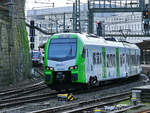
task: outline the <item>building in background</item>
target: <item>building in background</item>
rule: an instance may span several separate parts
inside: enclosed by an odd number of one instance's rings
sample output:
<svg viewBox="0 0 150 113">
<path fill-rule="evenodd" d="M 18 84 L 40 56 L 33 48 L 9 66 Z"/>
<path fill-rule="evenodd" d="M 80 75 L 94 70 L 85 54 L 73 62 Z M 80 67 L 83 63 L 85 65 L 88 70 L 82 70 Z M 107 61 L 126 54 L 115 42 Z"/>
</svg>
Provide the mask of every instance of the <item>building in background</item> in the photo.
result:
<svg viewBox="0 0 150 113">
<path fill-rule="evenodd" d="M 58 32 L 59 33 L 64 32 L 64 22 L 65 24 L 65 31 L 72 32 L 73 30 L 73 7 L 71 6 L 67 6 L 69 7 L 60 7 L 54 8 L 36 9 L 28 10 L 27 13 L 27 22 L 30 23 L 30 20 L 34 20 L 35 22 L 35 26 L 37 26 L 44 30 L 48 32 L 54 33 Z M 81 32 L 88 32 L 88 8 L 87 4 L 83 4 L 80 6 L 80 10 L 81 18 L 80 16 L 81 24 Z M 39 45 L 43 44 L 50 36 L 44 35 L 44 34 L 37 31 L 36 30 L 35 43 L 35 49 L 37 50 Z M 97 14 L 98 13 L 94 14 L 94 31 L 96 35 L 96 24 L 100 19 L 101 18 L 105 16 L 106 17 L 110 17 L 110 16 L 115 14 L 108 13 L 104 14 L 105 13 L 101 13 Z M 65 23 L 64 21 L 65 19 Z"/>
<path fill-rule="evenodd" d="M 134 38 L 134 34 L 135 35 L 144 35 L 146 32 L 146 28 L 145 30 L 142 17 L 142 13 L 136 13 L 138 12 L 134 13 L 133 12 L 131 13 L 126 13 L 122 14 L 120 13 L 116 14 L 113 16 L 100 18 L 100 21 L 104 22 L 105 28 L 105 34 L 107 35 L 109 34 L 114 35 L 112 34 L 117 35 L 115 34 L 121 35 L 116 38 L 123 40 L 120 38 L 122 38 L 127 35 L 133 35 L 132 37 L 127 37 L 127 41 L 135 43 L 133 42 L 139 42 L 143 41 L 143 39 L 144 38 L 144 40 L 148 39 L 149 38 L 144 37 L 136 37 L 136 36 Z"/>
<path fill-rule="evenodd" d="M 141 13 L 124 13 L 126 14 L 121 15 L 123 14 L 119 14 L 114 16 L 104 18 L 100 18 L 102 19 L 103 22 L 104 20 L 105 26 L 105 30 L 106 34 L 116 34 L 116 32 L 120 32 L 120 30 L 127 31 L 130 33 L 135 34 L 143 34 L 143 29 L 144 31 L 143 26 L 142 19 L 141 15 L 142 17 Z"/>
</svg>

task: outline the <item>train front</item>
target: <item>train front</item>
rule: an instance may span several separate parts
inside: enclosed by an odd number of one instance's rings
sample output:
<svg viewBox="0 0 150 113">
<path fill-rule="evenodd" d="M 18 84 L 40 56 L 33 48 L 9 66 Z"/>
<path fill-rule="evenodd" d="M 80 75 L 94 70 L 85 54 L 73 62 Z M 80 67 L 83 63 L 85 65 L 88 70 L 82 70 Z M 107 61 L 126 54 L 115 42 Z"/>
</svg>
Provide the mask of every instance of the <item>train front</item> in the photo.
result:
<svg viewBox="0 0 150 113">
<path fill-rule="evenodd" d="M 74 34 L 58 34 L 53 36 L 52 36 L 47 43 L 45 49 L 45 64 L 44 69 L 45 79 L 45 83 L 52 89 L 59 90 L 68 89 L 79 85 L 85 83 L 85 59 L 82 54 L 83 49 L 83 45 L 82 41 L 78 38 L 78 35 Z"/>
</svg>

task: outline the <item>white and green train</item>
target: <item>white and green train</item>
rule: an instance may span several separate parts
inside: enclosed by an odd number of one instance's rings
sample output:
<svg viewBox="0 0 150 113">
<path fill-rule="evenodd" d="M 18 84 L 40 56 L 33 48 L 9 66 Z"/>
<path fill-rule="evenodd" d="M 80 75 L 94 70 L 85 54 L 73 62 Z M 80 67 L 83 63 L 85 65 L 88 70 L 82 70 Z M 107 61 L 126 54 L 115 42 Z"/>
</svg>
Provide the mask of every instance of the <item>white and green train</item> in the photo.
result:
<svg viewBox="0 0 150 113">
<path fill-rule="evenodd" d="M 56 34 L 52 36 L 51 37 L 46 44 L 45 49 L 45 60 L 44 65 L 45 83 L 53 89 L 59 90 L 64 89 L 66 89 L 77 86 L 78 87 L 81 85 L 88 85 L 93 86 L 105 81 L 118 79 L 125 78 L 136 75 L 138 75 L 141 73 L 140 56 L 140 49 L 134 44 L 124 42 L 110 41 L 105 40 L 103 37 L 97 37 L 86 34 L 72 33 L 59 33 L 61 34 Z"/>
</svg>

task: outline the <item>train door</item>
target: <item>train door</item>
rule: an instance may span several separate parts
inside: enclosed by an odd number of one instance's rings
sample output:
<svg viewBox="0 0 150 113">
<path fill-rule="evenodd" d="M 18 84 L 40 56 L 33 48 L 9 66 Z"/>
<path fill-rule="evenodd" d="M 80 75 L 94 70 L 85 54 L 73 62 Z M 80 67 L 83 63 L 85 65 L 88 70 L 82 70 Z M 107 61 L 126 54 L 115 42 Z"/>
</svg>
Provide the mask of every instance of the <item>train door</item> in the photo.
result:
<svg viewBox="0 0 150 113">
<path fill-rule="evenodd" d="M 136 56 L 135 58 L 136 53 L 135 49 L 132 49 L 131 52 L 131 57 L 132 61 L 131 62 L 131 66 L 132 70 L 131 71 L 131 75 L 136 75 L 136 68 L 135 64 L 136 60 Z"/>
<path fill-rule="evenodd" d="M 86 82 L 89 82 L 91 76 L 92 78 L 95 74 L 95 68 L 94 67 L 95 63 L 94 65 L 95 61 L 93 58 L 93 55 L 96 50 L 93 46 L 89 45 L 91 46 L 87 46 L 86 52 L 87 50 L 86 54 L 86 58 L 87 56 L 86 61 Z"/>
<path fill-rule="evenodd" d="M 129 53 L 128 48 L 125 48 L 125 77 L 129 76 L 128 75 L 128 69 L 129 71 L 128 66 L 128 55 Z"/>
<path fill-rule="evenodd" d="M 138 66 L 137 67 L 138 73 L 141 73 L 142 69 L 140 63 L 140 50 L 137 50 L 137 64 Z"/>
<path fill-rule="evenodd" d="M 131 69 L 130 62 L 130 49 L 126 49 L 126 76 L 127 78 L 130 74 Z"/>
<path fill-rule="evenodd" d="M 92 60 L 91 64 L 91 68 L 92 72 L 91 70 L 91 76 L 96 76 L 97 74 L 97 52 L 98 52 L 96 47 L 93 47 L 92 50 L 91 54 L 92 58 L 91 62 Z"/>
<path fill-rule="evenodd" d="M 97 78 L 97 80 L 101 80 L 102 78 L 102 73 L 101 75 L 102 71 L 101 57 L 101 49 L 98 45 L 98 47 L 96 47 L 96 51 L 94 52 L 93 50 L 93 62 L 94 60 L 93 64 L 94 62 L 93 68 L 94 66 L 94 72 L 96 73 L 94 73 Z"/>
<path fill-rule="evenodd" d="M 85 71 L 86 75 L 86 82 L 90 81 L 89 80 L 90 75 L 91 71 L 90 73 L 91 69 L 90 65 L 91 67 L 90 62 L 90 50 L 87 45 L 86 52 L 86 59 L 85 57 L 86 62 L 85 60 L 86 64 L 85 62 L 86 66 L 85 65 L 86 69 L 86 73 Z"/>
<path fill-rule="evenodd" d="M 107 61 L 106 59 L 107 63 L 107 79 L 111 79 L 115 78 L 116 73 L 115 60 L 115 48 L 109 47 L 107 48 L 106 57 Z"/>
<path fill-rule="evenodd" d="M 120 73 L 120 77 L 125 77 L 126 75 L 126 66 L 125 62 L 126 64 L 125 59 L 126 50 L 124 48 L 120 48 L 120 54 L 119 52 L 120 58 L 120 71 L 121 69 Z"/>
</svg>

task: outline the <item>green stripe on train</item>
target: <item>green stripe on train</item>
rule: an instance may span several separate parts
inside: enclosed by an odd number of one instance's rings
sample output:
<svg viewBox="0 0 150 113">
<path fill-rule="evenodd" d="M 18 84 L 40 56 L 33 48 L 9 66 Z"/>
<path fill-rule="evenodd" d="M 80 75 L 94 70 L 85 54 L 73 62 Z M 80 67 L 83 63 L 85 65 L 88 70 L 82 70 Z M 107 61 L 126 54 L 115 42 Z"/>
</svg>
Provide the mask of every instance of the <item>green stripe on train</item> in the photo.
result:
<svg viewBox="0 0 150 113">
<path fill-rule="evenodd" d="M 71 82 L 75 82 L 76 84 L 76 82 L 81 83 L 86 83 L 86 79 L 85 74 L 86 76 L 85 69 L 85 57 L 84 59 L 81 55 L 82 51 L 84 44 L 83 46 L 82 40 L 79 40 L 81 39 L 77 37 L 80 37 L 76 34 L 70 34 L 69 38 L 77 38 L 77 50 L 76 57 L 76 61 L 75 65 L 79 66 L 78 67 L 78 69 L 76 70 L 71 70 L 71 74 L 78 74 L 78 80 L 74 81 Z"/>
<path fill-rule="evenodd" d="M 77 81 L 73 81 L 71 82 L 85 83 L 86 83 L 86 79 L 85 75 L 86 77 L 85 66 L 85 58 L 83 58 L 81 54 L 82 54 L 83 48 L 84 46 L 82 40 L 79 40 L 81 39 L 76 37 L 80 37 L 77 35 L 70 35 L 70 39 L 71 38 L 77 38 L 77 52 L 76 60 L 76 64 L 78 67 L 78 68 L 77 72 L 74 70 L 73 69 L 71 73 L 74 74 L 74 73 L 78 73 L 78 80 Z"/>
<path fill-rule="evenodd" d="M 102 60 L 103 58 L 102 65 L 102 74 L 103 78 L 106 78 L 106 48 L 102 48 Z"/>
<path fill-rule="evenodd" d="M 120 63 L 119 58 L 119 48 L 116 48 L 116 66 L 117 64 L 116 68 L 117 76 L 120 76 L 120 68 L 119 61 Z"/>
<path fill-rule="evenodd" d="M 48 83 L 46 84 L 52 84 L 53 82 L 53 81 L 52 77 L 53 79 L 52 72 L 48 72 L 50 71 L 46 70 L 46 66 L 48 66 L 48 61 L 47 63 L 48 56 L 48 52 L 47 54 L 48 50 L 50 41 L 52 38 L 58 38 L 60 36 L 56 35 L 53 35 L 55 36 L 51 36 L 49 40 L 47 42 L 45 46 L 45 52 L 44 65 L 45 65 L 44 70 L 44 74 L 45 76 L 49 75 L 51 79 L 51 80 L 47 82 L 48 81 L 44 81 Z"/>
</svg>

